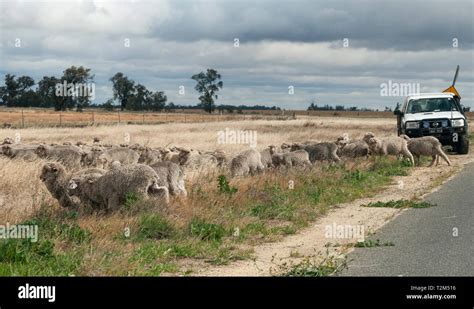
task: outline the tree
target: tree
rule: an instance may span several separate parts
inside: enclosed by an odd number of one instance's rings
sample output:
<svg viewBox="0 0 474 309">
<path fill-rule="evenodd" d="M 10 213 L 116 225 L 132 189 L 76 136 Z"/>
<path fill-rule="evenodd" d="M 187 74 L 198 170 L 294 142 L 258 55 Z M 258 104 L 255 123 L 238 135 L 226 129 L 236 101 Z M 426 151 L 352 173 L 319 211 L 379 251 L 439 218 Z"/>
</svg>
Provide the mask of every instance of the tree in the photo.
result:
<svg viewBox="0 0 474 309">
<path fill-rule="evenodd" d="M 113 94 L 114 100 L 119 100 L 122 112 L 126 108 L 128 101 L 134 94 L 135 88 L 134 86 L 135 82 L 127 78 L 123 73 L 119 72 L 113 76 L 110 80 L 113 84 Z"/>
<path fill-rule="evenodd" d="M 151 109 L 155 111 L 161 111 L 165 108 L 167 100 L 167 96 L 163 93 L 165 92 L 159 91 L 161 92 L 156 92 L 151 95 Z"/>
<path fill-rule="evenodd" d="M 0 96 L 2 104 L 10 107 L 19 106 L 29 106 L 29 104 L 35 104 L 35 96 L 34 91 L 30 89 L 35 83 L 31 77 L 27 76 L 22 76 L 16 79 L 15 80 L 15 75 L 7 74 L 5 76 L 5 86 L 0 87 Z"/>
<path fill-rule="evenodd" d="M 313 100 L 307 110 L 309 111 L 312 110 L 317 110 L 317 104 L 316 106 Z"/>
<path fill-rule="evenodd" d="M 102 106 L 105 110 L 109 111 L 113 111 L 114 109 L 114 104 L 113 106 L 114 101 L 113 99 L 109 99 L 104 103 L 103 102 Z"/>
<path fill-rule="evenodd" d="M 223 83 L 221 80 L 221 76 L 216 70 L 212 69 L 207 69 L 207 73 L 201 72 L 198 74 L 193 75 L 191 78 L 197 82 L 195 90 L 202 95 L 199 98 L 201 103 L 200 105 L 203 109 L 209 113 L 213 112 L 215 108 L 214 99 L 217 100 L 218 98 L 217 92 L 223 88 Z"/>
<path fill-rule="evenodd" d="M 92 82 L 94 77 L 91 73 L 91 69 L 85 68 L 82 66 L 78 67 L 72 66 L 63 71 L 63 77 L 61 78 L 61 82 L 65 81 L 69 85 L 80 86 L 84 87 Z M 67 108 L 72 108 L 76 107 L 76 111 L 82 111 L 83 108 L 90 105 L 90 99 L 91 94 L 83 92 L 80 96 L 76 95 L 72 96 L 64 94 L 62 94 L 66 96 L 66 104 Z M 89 89 L 88 87 L 84 89 Z"/>
<path fill-rule="evenodd" d="M 66 110 L 66 97 L 58 96 L 56 94 L 56 85 L 62 82 L 61 80 L 53 76 L 47 77 L 49 76 L 44 76 L 43 79 L 38 82 L 38 87 L 36 92 L 39 98 L 39 102 L 40 106 L 46 108 L 53 107 L 57 111 L 62 111 Z"/>
<path fill-rule="evenodd" d="M 145 86 L 141 84 L 138 84 L 134 87 L 132 95 L 128 98 L 125 108 L 131 110 L 146 110 L 150 109 L 151 101 L 151 96 L 152 92 L 149 91 Z"/>
</svg>

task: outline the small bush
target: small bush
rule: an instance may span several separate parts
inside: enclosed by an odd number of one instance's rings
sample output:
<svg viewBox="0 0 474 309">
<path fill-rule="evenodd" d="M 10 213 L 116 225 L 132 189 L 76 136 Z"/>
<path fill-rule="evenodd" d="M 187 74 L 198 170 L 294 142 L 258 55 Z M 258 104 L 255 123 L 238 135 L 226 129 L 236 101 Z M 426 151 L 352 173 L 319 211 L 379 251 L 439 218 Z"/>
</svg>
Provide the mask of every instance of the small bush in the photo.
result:
<svg viewBox="0 0 474 309">
<path fill-rule="evenodd" d="M 151 215 L 145 215 L 141 217 L 139 224 L 139 228 L 138 233 L 139 237 L 145 238 L 158 239 L 162 239 L 171 237 L 174 233 L 174 228 L 172 224 L 171 224 L 164 218 L 158 214 L 153 214 Z"/>
<path fill-rule="evenodd" d="M 230 186 L 228 181 L 226 177 L 224 175 L 220 175 L 218 178 L 218 186 L 219 192 L 223 193 L 227 193 L 232 194 L 237 192 L 238 190 L 237 188 L 233 187 Z"/>
<path fill-rule="evenodd" d="M 219 241 L 226 235 L 226 231 L 222 225 L 218 224 L 208 223 L 201 219 L 193 219 L 189 225 L 190 234 L 203 240 L 210 241 Z"/>
</svg>

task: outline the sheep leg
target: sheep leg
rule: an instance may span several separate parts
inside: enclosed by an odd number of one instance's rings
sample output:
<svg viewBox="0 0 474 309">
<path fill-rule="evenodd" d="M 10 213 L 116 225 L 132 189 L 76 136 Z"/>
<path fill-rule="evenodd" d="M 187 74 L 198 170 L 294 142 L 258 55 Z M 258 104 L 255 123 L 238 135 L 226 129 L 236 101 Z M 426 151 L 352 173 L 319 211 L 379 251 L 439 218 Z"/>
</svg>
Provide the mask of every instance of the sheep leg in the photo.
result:
<svg viewBox="0 0 474 309">
<path fill-rule="evenodd" d="M 441 156 L 447 163 L 449 167 L 451 164 L 451 163 L 449 159 L 446 154 L 442 151 L 441 147 L 439 147 L 438 150 L 438 155 Z"/>
<path fill-rule="evenodd" d="M 437 166 L 438 164 L 439 159 L 437 160 L 437 155 L 432 155 L 432 160 L 428 167 L 432 167 L 434 165 L 435 161 L 437 161 L 436 163 Z"/>
<path fill-rule="evenodd" d="M 412 154 L 411 153 L 408 149 L 409 148 L 405 148 L 404 150 L 403 148 L 403 155 L 409 159 L 412 165 L 415 165 L 414 159 Z"/>
</svg>

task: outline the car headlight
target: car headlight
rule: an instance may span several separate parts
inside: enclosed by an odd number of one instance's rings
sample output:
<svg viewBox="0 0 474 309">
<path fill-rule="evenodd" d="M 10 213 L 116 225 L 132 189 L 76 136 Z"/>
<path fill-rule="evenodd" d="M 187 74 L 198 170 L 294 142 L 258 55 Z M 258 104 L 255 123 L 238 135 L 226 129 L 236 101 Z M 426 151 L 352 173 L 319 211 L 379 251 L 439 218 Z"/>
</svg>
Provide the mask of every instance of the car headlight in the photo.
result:
<svg viewBox="0 0 474 309">
<path fill-rule="evenodd" d="M 407 122 L 406 125 L 406 129 L 415 129 L 419 128 L 419 122 Z"/>
<path fill-rule="evenodd" d="M 452 127 L 460 127 L 464 126 L 464 119 L 456 119 L 452 120 Z"/>
</svg>

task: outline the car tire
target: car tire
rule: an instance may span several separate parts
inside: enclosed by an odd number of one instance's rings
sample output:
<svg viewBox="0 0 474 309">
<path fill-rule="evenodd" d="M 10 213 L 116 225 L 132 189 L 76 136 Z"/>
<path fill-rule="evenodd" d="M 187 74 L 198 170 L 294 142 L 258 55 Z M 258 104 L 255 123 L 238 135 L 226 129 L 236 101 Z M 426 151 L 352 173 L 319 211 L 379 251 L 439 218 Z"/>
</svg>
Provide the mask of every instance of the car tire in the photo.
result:
<svg viewBox="0 0 474 309">
<path fill-rule="evenodd" d="M 456 152 L 459 154 L 468 154 L 469 152 L 469 141 L 468 136 L 464 135 L 460 137 L 462 138 L 456 146 Z"/>
</svg>

